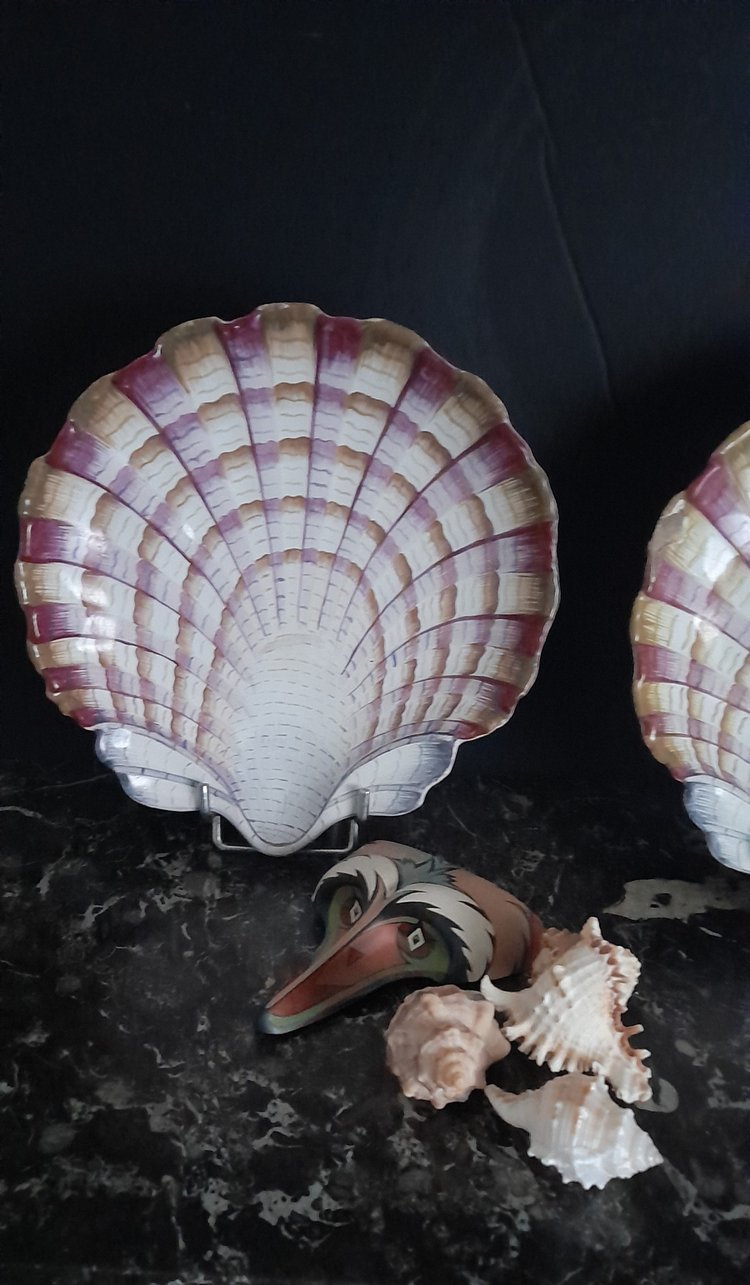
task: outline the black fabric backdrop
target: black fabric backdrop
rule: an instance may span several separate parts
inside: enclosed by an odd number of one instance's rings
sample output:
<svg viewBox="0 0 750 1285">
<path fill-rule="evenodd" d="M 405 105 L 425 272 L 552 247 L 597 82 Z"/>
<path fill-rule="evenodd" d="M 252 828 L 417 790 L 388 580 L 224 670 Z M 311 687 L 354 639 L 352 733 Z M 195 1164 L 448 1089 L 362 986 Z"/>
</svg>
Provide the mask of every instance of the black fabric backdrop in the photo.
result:
<svg viewBox="0 0 750 1285">
<path fill-rule="evenodd" d="M 414 328 L 451 361 L 482 375 L 499 394 L 550 478 L 560 508 L 561 609 L 544 651 L 539 681 L 504 730 L 461 751 L 458 771 L 541 776 L 660 775 L 641 743 L 630 697 L 629 611 L 643 573 L 645 545 L 662 506 L 699 470 L 713 447 L 749 415 L 748 115 L 750 8 L 744 0 L 311 0 L 19 0 L 4 4 L 4 318 L 2 346 L 8 377 L 2 404 L 2 754 L 79 771 L 93 766 L 93 739 L 54 710 L 24 653 L 24 629 L 9 575 L 16 545 L 15 504 L 30 460 L 48 448 L 72 400 L 89 382 L 149 349 L 162 330 L 196 315 L 232 317 L 270 300 L 310 300 L 333 314 L 385 316 Z"/>
</svg>

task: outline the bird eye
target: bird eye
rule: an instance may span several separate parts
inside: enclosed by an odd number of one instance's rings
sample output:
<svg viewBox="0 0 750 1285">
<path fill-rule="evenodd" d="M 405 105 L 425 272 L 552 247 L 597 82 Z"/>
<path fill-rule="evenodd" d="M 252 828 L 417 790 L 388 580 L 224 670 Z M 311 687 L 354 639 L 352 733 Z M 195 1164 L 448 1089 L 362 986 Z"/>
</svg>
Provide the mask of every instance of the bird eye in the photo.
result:
<svg viewBox="0 0 750 1285">
<path fill-rule="evenodd" d="M 343 927 L 349 928 L 356 924 L 363 914 L 363 907 L 357 895 L 353 890 L 347 889 L 340 898 L 339 903 L 339 922 Z"/>
<path fill-rule="evenodd" d="M 399 944 L 402 952 L 407 958 L 422 959 L 430 953 L 433 945 L 432 939 L 425 925 L 421 923 L 403 924 L 399 926 Z"/>
</svg>

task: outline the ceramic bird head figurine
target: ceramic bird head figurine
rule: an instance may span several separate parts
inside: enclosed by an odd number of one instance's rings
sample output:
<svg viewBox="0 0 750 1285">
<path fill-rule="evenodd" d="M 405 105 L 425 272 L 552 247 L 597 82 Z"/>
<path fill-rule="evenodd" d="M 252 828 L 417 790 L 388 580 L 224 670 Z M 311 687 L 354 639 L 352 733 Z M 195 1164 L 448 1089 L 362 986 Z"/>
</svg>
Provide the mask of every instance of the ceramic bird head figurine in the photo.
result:
<svg viewBox="0 0 750 1285">
<path fill-rule="evenodd" d="M 392 842 L 380 841 L 368 844 L 335 865 L 321 878 L 313 895 L 313 904 L 325 923 L 324 937 L 309 966 L 272 997 L 261 1014 L 260 1027 L 267 1033 L 282 1034 L 307 1026 L 390 980 L 414 977 L 440 983 L 470 984 L 487 974 L 495 979 L 526 971 L 539 946 L 542 924 L 517 898 L 474 874 L 421 851 Z"/>
</svg>

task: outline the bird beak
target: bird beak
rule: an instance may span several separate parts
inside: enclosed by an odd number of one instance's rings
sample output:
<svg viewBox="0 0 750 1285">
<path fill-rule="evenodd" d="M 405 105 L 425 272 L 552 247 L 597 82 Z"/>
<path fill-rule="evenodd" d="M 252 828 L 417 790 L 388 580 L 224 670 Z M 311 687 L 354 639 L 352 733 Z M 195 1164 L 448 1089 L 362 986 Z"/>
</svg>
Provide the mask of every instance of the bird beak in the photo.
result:
<svg viewBox="0 0 750 1285">
<path fill-rule="evenodd" d="M 332 944 L 325 940 L 309 967 L 275 995 L 266 1006 L 259 1020 L 260 1030 L 272 1034 L 284 1034 L 311 1024 L 346 1004 L 354 998 L 365 994 L 388 981 L 414 974 L 414 967 L 405 958 L 399 944 L 399 928 L 406 922 L 412 925 L 413 920 L 376 918 L 366 923 L 361 922 Z"/>
</svg>

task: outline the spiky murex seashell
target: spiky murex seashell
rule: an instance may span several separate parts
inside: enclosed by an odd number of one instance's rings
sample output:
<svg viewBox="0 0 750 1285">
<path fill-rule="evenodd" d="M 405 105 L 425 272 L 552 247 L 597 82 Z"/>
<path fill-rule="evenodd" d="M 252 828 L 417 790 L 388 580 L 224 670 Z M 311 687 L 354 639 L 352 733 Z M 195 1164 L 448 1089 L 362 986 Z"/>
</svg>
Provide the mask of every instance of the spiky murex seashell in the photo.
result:
<svg viewBox="0 0 750 1285">
<path fill-rule="evenodd" d="M 579 932 L 549 928 L 542 932 L 539 950 L 531 963 L 530 978 L 533 982 L 571 948 L 583 941 L 608 959 L 611 981 L 620 1011 L 624 1011 L 638 981 L 641 967 L 639 960 L 628 948 L 608 942 L 603 938 L 598 921 L 595 917 L 590 917 Z"/>
<path fill-rule="evenodd" d="M 486 1087 L 486 1068 L 509 1054 L 510 1046 L 496 1022 L 494 1007 L 475 993 L 462 991 L 457 986 L 426 987 L 406 998 L 397 1010 L 386 1032 L 387 1065 L 400 1082 L 402 1092 L 407 1096 L 431 1102 L 435 1108 L 441 1109 L 449 1103 L 465 1101 L 473 1090 Z"/>
<path fill-rule="evenodd" d="M 370 813 L 398 814 L 411 811 L 451 768 L 458 743 L 500 727 L 534 679 L 542 645 L 556 608 L 555 507 L 546 479 L 513 429 L 502 404 L 481 380 L 452 368 L 413 333 L 391 323 L 328 317 L 310 305 L 267 305 L 236 321 L 198 320 L 169 330 L 151 353 L 92 385 L 77 401 L 48 455 L 32 464 L 23 496 L 17 586 L 27 617 L 30 655 L 56 705 L 97 735 L 97 751 L 134 798 L 149 805 L 190 811 L 209 800 L 257 849 L 283 855 L 301 847 L 368 799 Z"/>
<path fill-rule="evenodd" d="M 634 700 L 646 746 L 685 786 L 685 806 L 692 819 L 705 831 L 710 852 L 727 867 L 750 873 L 750 566 L 750 421 L 739 428 L 714 452 L 703 472 L 667 506 L 656 525 L 649 547 L 643 588 L 635 602 L 630 623 L 634 660 Z"/>
<path fill-rule="evenodd" d="M 502 1025 L 503 1032 L 539 1065 L 546 1061 L 553 1071 L 592 1071 L 605 1077 L 625 1102 L 643 1101 L 651 1097 L 650 1070 L 642 1065 L 649 1052 L 632 1048 L 628 1038 L 643 1031 L 640 1025 L 625 1027 L 620 1019 L 637 981 L 641 966 L 631 951 L 603 940 L 597 919 L 588 919 L 576 940 L 552 960 L 529 987 L 517 992 L 505 991 L 493 985 L 486 976 L 481 983 L 482 994 L 507 1016 Z"/>
<path fill-rule="evenodd" d="M 486 1086 L 485 1094 L 496 1112 L 506 1123 L 529 1132 L 528 1154 L 559 1171 L 564 1182 L 577 1182 L 587 1189 L 593 1186 L 603 1188 L 612 1177 L 627 1178 L 661 1163 L 663 1159 L 648 1135 L 637 1125 L 632 1110 L 617 1105 L 610 1097 L 603 1080 L 576 1073 L 554 1078 L 541 1088 L 514 1095 L 493 1086 Z"/>
</svg>

